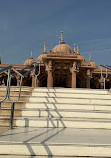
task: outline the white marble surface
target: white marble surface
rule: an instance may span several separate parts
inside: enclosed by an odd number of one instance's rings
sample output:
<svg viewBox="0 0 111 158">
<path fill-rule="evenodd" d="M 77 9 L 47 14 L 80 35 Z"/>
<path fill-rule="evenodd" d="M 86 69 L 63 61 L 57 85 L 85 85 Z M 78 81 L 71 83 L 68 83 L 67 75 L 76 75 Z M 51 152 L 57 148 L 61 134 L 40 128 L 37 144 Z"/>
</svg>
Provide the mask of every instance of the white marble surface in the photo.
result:
<svg viewBox="0 0 111 158">
<path fill-rule="evenodd" d="M 15 128 L 15 129 L 7 131 L 7 132 L 0 134 L 0 144 L 1 142 L 12 143 L 35 143 L 58 144 L 73 144 L 78 145 L 100 145 L 104 146 L 105 144 L 107 146 L 111 145 L 111 130 L 99 129 L 84 129 L 58 128 Z"/>
</svg>

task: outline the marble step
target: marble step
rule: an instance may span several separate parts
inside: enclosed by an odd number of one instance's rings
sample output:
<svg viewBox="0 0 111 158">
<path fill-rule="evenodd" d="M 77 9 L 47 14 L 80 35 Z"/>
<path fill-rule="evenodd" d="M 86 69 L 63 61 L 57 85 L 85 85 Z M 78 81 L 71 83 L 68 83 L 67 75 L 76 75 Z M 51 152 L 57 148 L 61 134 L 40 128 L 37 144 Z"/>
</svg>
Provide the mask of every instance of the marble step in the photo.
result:
<svg viewBox="0 0 111 158">
<path fill-rule="evenodd" d="M 10 116 L 11 114 L 11 109 L 4 109 L 0 110 L 0 116 Z M 14 116 L 17 117 L 22 115 L 22 111 L 18 109 L 19 110 L 15 109 L 17 110 L 14 110 Z"/>
<path fill-rule="evenodd" d="M 20 109 L 24 108 L 27 102 L 25 101 L 19 101 L 15 103 L 15 109 Z M 12 103 L 8 101 L 5 101 L 1 103 L 1 109 L 11 109 L 11 105 Z"/>
<path fill-rule="evenodd" d="M 93 89 L 79 88 L 74 88 L 76 89 L 72 88 L 44 88 L 40 87 L 42 88 L 34 88 L 34 91 L 37 92 L 54 92 L 69 93 L 85 93 L 90 94 L 88 93 L 93 94 L 108 94 L 108 90 L 97 89 Z"/>
<path fill-rule="evenodd" d="M 98 118 L 111 119 L 111 110 L 110 112 L 106 111 L 97 111 L 81 110 L 62 110 L 54 109 L 56 110 L 42 109 L 32 109 L 26 110 L 28 109 L 23 109 L 21 113 L 21 114 L 23 117 L 28 116 L 26 117 L 30 116 L 45 117 L 60 118 L 74 118 L 72 117 L 77 118 Z M 20 111 L 19 110 L 15 110 L 15 115 L 20 114 Z"/>
<path fill-rule="evenodd" d="M 0 116 L 0 127 L 9 127 L 10 125 L 10 116 Z M 14 118 L 13 126 L 14 125 L 15 126 L 16 125 L 15 122 L 16 122 Z"/>
<path fill-rule="evenodd" d="M 30 91 L 26 91 L 22 90 L 21 92 L 21 96 L 22 95 L 26 96 L 24 95 L 28 96 L 26 95 L 31 96 L 32 94 L 32 92 Z M 10 92 L 11 97 L 13 95 L 14 95 L 18 96 L 19 92 L 20 91 L 14 90 Z M 6 95 L 6 91 L 1 91 L 0 89 L 0 94 L 1 96 L 5 96 Z"/>
<path fill-rule="evenodd" d="M 21 95 L 20 99 L 18 100 L 21 101 L 29 101 L 29 97 L 31 96 L 27 95 Z M 18 95 L 12 95 L 14 96 L 10 96 L 10 98 L 12 101 L 16 101 L 14 100 L 18 99 Z M 4 96 L 0 95 L 0 100 L 4 98 Z M 8 97 L 5 101 L 9 101 Z"/>
<path fill-rule="evenodd" d="M 33 91 L 32 94 L 32 96 L 41 97 L 56 97 L 71 98 L 84 98 L 88 99 L 86 98 L 93 99 L 111 99 L 111 94 L 100 94 L 96 93 L 98 94 L 94 93 L 95 94 L 88 93 L 90 94 L 84 93 L 78 93 L 80 92 L 76 93 L 64 92 L 60 93 L 62 92 L 47 92 Z"/>
<path fill-rule="evenodd" d="M 37 102 L 52 103 L 69 103 L 80 104 L 84 103 L 85 104 L 98 104 L 105 105 L 103 104 L 107 105 L 111 105 L 111 100 L 105 99 L 94 99 L 80 98 L 68 98 L 64 97 L 66 98 L 60 97 L 41 97 L 43 96 L 36 97 L 32 96 L 34 97 L 31 96 L 29 99 L 29 102 Z"/>
<path fill-rule="evenodd" d="M 14 115 L 15 117 L 19 116 L 26 117 L 31 116 L 40 117 L 44 117 L 59 118 L 97 118 L 102 119 L 100 118 L 107 119 L 111 119 L 111 111 L 100 111 L 94 110 L 96 111 L 92 110 L 74 110 L 70 109 L 72 110 L 67 109 L 69 110 L 64 109 L 66 110 L 50 109 L 42 109 L 38 108 L 40 109 L 15 109 L 14 111 Z M 9 109 L 3 109 L 1 110 L 0 111 L 0 116 L 10 116 L 11 112 L 11 110 Z"/>
<path fill-rule="evenodd" d="M 40 103 L 36 102 L 26 102 L 25 107 L 27 109 L 35 109 L 35 110 L 40 108 L 41 109 L 53 109 L 53 110 L 55 109 L 66 110 L 64 109 L 69 110 L 80 110 L 78 109 L 83 110 L 94 110 L 92 111 L 98 110 L 111 111 L 111 105 L 107 105 L 103 104 L 104 105 L 99 104 L 95 105 L 97 104 L 83 104 L 85 103 L 80 104 L 76 104 L 72 103 L 74 104 L 70 103 L 71 104 L 65 103 L 44 103 L 40 102 L 42 103 L 38 102 Z M 17 106 L 18 108 L 17 104 L 15 107 Z"/>
<path fill-rule="evenodd" d="M 15 119 L 16 123 L 16 127 L 29 127 L 46 128 L 67 128 L 65 127 L 70 128 L 75 128 L 88 129 L 86 128 L 93 129 L 111 129 L 111 119 L 96 119 L 80 118 L 63 118 L 59 119 L 59 118 L 57 119 L 53 118 L 49 118 L 43 117 L 45 118 L 35 117 L 20 117 Z"/>
<path fill-rule="evenodd" d="M 22 91 L 31 91 L 35 88 L 27 86 L 26 86 L 22 86 L 21 92 Z M 20 87 L 18 86 L 11 86 L 11 89 L 9 90 L 14 91 L 19 91 Z M 5 91 L 6 90 L 6 86 L 0 86 L 0 91 Z"/>
</svg>

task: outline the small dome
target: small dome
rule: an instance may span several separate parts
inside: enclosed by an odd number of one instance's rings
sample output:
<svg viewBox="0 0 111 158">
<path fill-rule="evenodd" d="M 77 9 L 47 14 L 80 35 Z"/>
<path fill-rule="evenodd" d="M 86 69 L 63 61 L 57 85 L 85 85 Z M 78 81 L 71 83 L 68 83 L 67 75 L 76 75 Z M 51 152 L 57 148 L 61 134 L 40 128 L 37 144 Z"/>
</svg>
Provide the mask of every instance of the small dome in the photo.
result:
<svg viewBox="0 0 111 158">
<path fill-rule="evenodd" d="M 93 68 L 97 68 L 98 67 L 96 63 L 91 61 L 90 62 L 90 63 Z"/>
<path fill-rule="evenodd" d="M 47 53 L 45 52 L 41 54 L 36 60 L 36 61 L 41 62 L 42 62 L 42 58 L 47 56 Z"/>
<path fill-rule="evenodd" d="M 24 65 L 29 65 L 33 63 L 34 61 L 35 63 L 35 59 L 31 58 L 29 59 L 27 59 L 24 63 Z"/>
<path fill-rule="evenodd" d="M 83 62 L 85 59 L 83 56 L 79 55 L 78 54 L 78 58 L 82 60 Z"/>
<path fill-rule="evenodd" d="M 57 53 L 67 54 L 72 53 L 72 50 L 70 46 L 64 43 L 60 43 L 60 44 L 54 47 L 52 51 L 53 54 L 57 54 L 55 53 L 59 54 Z"/>
</svg>

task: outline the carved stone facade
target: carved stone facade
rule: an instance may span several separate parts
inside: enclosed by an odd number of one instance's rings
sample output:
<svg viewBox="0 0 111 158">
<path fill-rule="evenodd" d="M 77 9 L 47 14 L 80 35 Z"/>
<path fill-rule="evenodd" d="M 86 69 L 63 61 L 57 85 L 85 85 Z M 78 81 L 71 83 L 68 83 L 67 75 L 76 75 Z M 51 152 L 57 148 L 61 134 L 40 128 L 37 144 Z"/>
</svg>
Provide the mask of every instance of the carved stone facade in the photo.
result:
<svg viewBox="0 0 111 158">
<path fill-rule="evenodd" d="M 78 44 L 76 49 L 74 44 L 74 52 L 71 48 L 71 47 L 66 44 L 65 43 L 62 36 L 61 37 L 61 42 L 56 46 L 51 51 L 47 53 L 46 51 L 45 42 L 44 43 L 44 51 L 37 59 L 33 59 L 32 56 L 32 50 L 31 53 L 31 58 L 25 61 L 24 65 L 12 65 L 18 70 L 19 70 L 30 64 L 34 62 L 39 62 L 41 63 L 40 70 L 40 74 L 37 78 L 37 84 L 36 82 L 37 87 L 49 87 L 47 88 L 55 87 L 80 88 L 103 88 L 104 84 L 103 85 L 103 80 L 105 73 L 106 69 L 103 69 L 103 76 L 101 76 L 101 71 L 96 64 L 97 63 L 93 63 L 91 58 L 90 61 L 86 61 L 84 57 L 79 54 Z M 38 70 L 37 68 L 36 71 L 32 71 L 24 80 L 23 78 L 23 86 L 30 86 L 34 87 L 35 85 L 35 74 L 37 74 Z M 108 71 L 108 77 L 106 80 L 106 88 L 110 88 L 111 82 L 111 72 L 109 69 Z M 17 76 L 16 77 L 12 79 L 12 85 L 16 85 L 19 86 L 20 82 L 20 78 L 21 77 Z M 4 80 L 6 84 L 6 78 L 7 78 L 5 74 L 2 74 L 0 78 L 0 83 L 1 85 L 3 80 Z M 5 64 L 0 64 L 0 67 L 3 68 L 9 65 Z"/>
</svg>

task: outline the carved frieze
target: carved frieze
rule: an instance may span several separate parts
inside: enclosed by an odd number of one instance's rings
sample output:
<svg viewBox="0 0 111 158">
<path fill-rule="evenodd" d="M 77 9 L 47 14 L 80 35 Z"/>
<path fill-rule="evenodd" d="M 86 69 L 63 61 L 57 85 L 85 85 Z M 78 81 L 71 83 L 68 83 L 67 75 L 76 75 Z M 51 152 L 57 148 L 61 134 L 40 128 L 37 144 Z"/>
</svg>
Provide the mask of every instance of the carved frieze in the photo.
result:
<svg viewBox="0 0 111 158">
<path fill-rule="evenodd" d="M 52 61 L 50 60 L 47 62 L 45 62 L 46 71 L 51 71 L 52 69 Z"/>
<path fill-rule="evenodd" d="M 72 67 L 70 67 L 70 71 L 71 73 L 76 72 L 77 72 L 77 62 L 76 61 L 74 62 L 73 63 Z"/>
<path fill-rule="evenodd" d="M 87 77 L 91 77 L 91 73 L 90 69 L 87 69 L 86 75 Z"/>
</svg>

